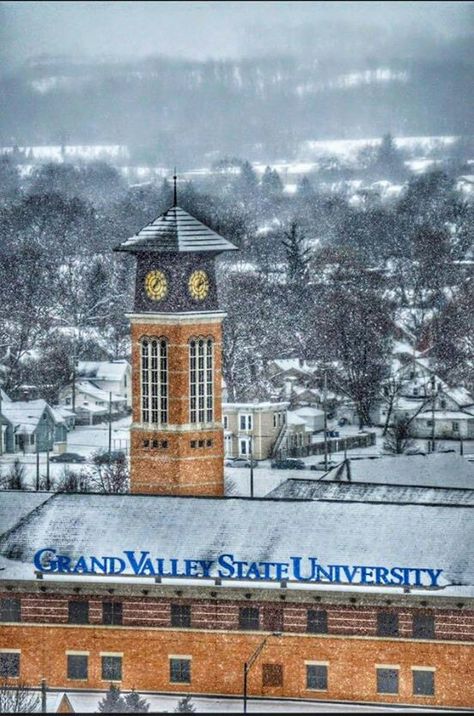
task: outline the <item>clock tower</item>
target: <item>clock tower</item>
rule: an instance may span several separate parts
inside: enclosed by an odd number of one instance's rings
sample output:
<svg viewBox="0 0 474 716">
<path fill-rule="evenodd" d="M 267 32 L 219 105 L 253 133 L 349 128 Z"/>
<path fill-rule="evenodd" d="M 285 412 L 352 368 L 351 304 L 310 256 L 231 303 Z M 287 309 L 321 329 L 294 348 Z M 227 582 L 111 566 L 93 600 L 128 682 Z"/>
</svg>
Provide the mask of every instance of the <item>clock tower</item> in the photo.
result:
<svg viewBox="0 0 474 716">
<path fill-rule="evenodd" d="M 215 258 L 219 253 L 238 248 L 207 227 L 175 204 L 168 211 L 113 250 L 133 253 L 136 258 L 136 274 L 134 311 L 130 314 L 132 350 L 132 419 L 130 452 L 132 493 L 215 496 L 224 494 L 223 466 L 224 456 L 221 399 L 222 369 L 222 322 L 225 315 L 218 307 L 215 272 Z"/>
</svg>

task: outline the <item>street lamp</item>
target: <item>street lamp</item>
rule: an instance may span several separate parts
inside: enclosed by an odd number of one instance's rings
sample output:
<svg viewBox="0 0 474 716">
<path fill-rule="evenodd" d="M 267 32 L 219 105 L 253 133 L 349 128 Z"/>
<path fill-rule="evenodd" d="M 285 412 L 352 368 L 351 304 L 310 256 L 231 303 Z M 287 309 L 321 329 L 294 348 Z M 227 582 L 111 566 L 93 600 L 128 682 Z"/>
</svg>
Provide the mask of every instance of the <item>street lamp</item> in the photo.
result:
<svg viewBox="0 0 474 716">
<path fill-rule="evenodd" d="M 248 674 L 253 665 L 263 649 L 266 643 L 271 636 L 275 636 L 277 637 L 281 636 L 281 632 L 274 632 L 267 635 L 259 645 L 248 660 L 244 664 L 244 670 L 243 674 L 244 678 L 243 687 L 243 713 L 247 713 L 247 688 Z"/>
</svg>

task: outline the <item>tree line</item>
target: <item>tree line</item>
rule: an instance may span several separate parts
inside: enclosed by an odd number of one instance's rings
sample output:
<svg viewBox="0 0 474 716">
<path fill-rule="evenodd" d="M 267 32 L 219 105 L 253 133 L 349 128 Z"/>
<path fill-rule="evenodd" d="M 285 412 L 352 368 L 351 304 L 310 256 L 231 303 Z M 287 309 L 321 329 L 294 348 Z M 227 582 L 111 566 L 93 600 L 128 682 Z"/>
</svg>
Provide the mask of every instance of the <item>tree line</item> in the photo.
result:
<svg viewBox="0 0 474 716">
<path fill-rule="evenodd" d="M 365 424 L 389 367 L 392 341 L 401 320 L 417 344 L 430 346 L 441 377 L 472 389 L 472 248 L 474 221 L 473 206 L 457 191 L 455 174 L 439 171 L 409 178 L 398 200 L 386 203 L 371 199 L 355 205 L 344 193 L 326 192 L 308 178 L 301 178 L 295 195 L 284 193 L 280 175 L 269 167 L 260 179 L 248 161 L 228 158 L 203 184 L 180 183 L 179 205 L 241 248 L 237 257 L 218 259 L 220 299 L 227 314 L 224 333 L 224 372 L 230 399 L 267 398 L 271 391 L 267 370 L 268 361 L 276 357 L 298 357 L 322 361 L 332 386 L 355 402 L 361 423 Z M 26 386 L 53 403 L 59 391 L 71 378 L 73 361 L 129 357 L 128 325 L 124 315 L 131 305 L 134 265 L 130 257 L 112 253 L 111 249 L 171 206 L 172 192 L 168 182 L 128 187 L 117 170 L 101 163 L 76 167 L 63 164 L 39 166 L 30 178 L 21 179 L 14 165 L 5 158 L 0 163 L 0 371 L 4 389 L 14 397 L 22 397 Z M 373 158 L 374 166 L 383 161 L 396 171 L 397 160 L 387 140 Z M 227 171 L 229 164 L 238 167 L 236 172 Z"/>
</svg>

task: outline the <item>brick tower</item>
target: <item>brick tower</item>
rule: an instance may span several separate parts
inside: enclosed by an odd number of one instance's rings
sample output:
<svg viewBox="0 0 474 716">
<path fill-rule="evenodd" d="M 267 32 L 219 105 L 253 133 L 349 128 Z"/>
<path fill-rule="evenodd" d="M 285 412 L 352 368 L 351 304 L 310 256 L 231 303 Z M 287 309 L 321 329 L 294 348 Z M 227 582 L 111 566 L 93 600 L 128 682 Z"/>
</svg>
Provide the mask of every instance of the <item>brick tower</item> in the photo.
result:
<svg viewBox="0 0 474 716">
<path fill-rule="evenodd" d="M 133 493 L 188 495 L 220 495 L 224 493 L 223 470 L 224 453 L 221 402 L 222 364 L 222 322 L 225 314 L 219 311 L 215 275 L 215 258 L 220 252 L 237 249 L 234 245 L 207 227 L 176 205 L 175 197 L 175 205 L 132 237 L 113 250 L 134 253 L 137 260 L 134 311 L 129 317 L 131 321 L 132 363 L 131 489 Z"/>
</svg>

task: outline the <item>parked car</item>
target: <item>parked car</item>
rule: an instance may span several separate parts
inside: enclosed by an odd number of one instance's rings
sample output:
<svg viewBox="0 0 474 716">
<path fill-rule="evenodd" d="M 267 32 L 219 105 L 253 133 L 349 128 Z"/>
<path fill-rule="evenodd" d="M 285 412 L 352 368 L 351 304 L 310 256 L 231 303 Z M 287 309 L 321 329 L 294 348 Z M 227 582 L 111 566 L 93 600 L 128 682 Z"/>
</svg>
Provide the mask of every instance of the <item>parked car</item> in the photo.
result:
<svg viewBox="0 0 474 716">
<path fill-rule="evenodd" d="M 271 467 L 275 469 L 292 469 L 301 470 L 306 468 L 305 464 L 302 460 L 298 459 L 290 458 L 285 458 L 287 459 L 273 460 L 271 463 Z"/>
<path fill-rule="evenodd" d="M 86 459 L 84 456 L 74 453 L 70 453 L 66 452 L 58 455 L 54 455 L 50 457 L 50 462 L 57 463 L 82 463 L 86 461 Z"/>
<path fill-rule="evenodd" d="M 240 467 L 249 468 L 251 467 L 251 463 L 250 459 L 244 458 L 226 458 L 224 465 L 227 467 Z M 255 460 L 252 461 L 252 466 L 255 468 L 259 463 Z"/>
<path fill-rule="evenodd" d="M 125 453 L 122 451 L 111 451 L 109 456 L 109 451 L 105 451 L 97 454 L 93 456 L 93 460 L 96 465 L 106 464 L 110 462 L 119 462 L 125 460 Z"/>
<path fill-rule="evenodd" d="M 310 470 L 321 471 L 325 471 L 326 467 L 324 461 L 316 463 L 310 466 Z M 329 460 L 328 460 L 327 464 L 327 468 L 328 470 L 332 468 L 337 466 L 340 463 Z"/>
</svg>

